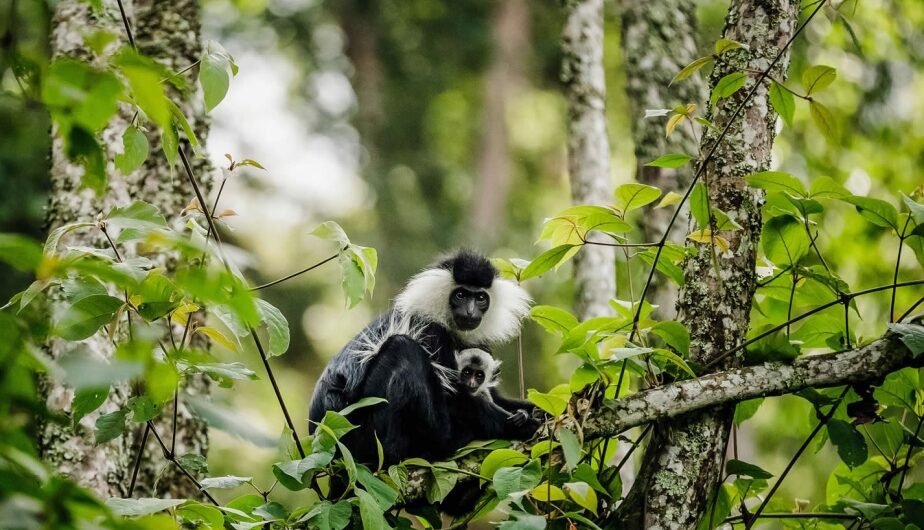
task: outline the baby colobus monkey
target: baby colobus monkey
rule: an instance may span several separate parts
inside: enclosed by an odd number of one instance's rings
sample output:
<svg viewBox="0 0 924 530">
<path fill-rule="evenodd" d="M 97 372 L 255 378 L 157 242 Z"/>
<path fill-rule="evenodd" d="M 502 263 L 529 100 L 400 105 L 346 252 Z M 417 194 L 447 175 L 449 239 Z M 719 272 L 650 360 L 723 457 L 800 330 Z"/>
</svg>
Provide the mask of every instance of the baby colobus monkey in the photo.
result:
<svg viewBox="0 0 924 530">
<path fill-rule="evenodd" d="M 507 427 L 509 416 L 524 406 L 511 406 L 493 389 L 489 390 L 490 401 L 459 391 L 457 380 L 458 367 L 456 353 L 471 348 L 486 349 L 517 336 L 523 318 L 528 314 L 530 299 L 526 292 L 514 282 L 504 279 L 486 257 L 478 253 L 462 250 L 440 261 L 414 276 L 396 299 L 393 309 L 369 324 L 331 360 L 316 384 L 309 411 L 310 429 L 329 411 L 338 411 L 364 397 L 372 396 L 385 398 L 388 403 L 360 409 L 350 415 L 350 420 L 358 426 L 342 439 L 359 462 L 370 463 L 377 461 L 376 436 L 382 445 L 385 462 L 389 464 L 411 457 L 433 460 L 445 458 L 475 438 L 524 438 L 529 425 L 528 420 L 515 431 Z"/>
<path fill-rule="evenodd" d="M 531 421 L 531 413 L 535 407 L 531 402 L 505 398 L 498 393 L 497 387 L 500 383 L 500 367 L 502 363 L 486 351 L 476 348 L 468 348 L 457 353 L 456 358 L 459 372 L 458 383 L 462 391 L 468 393 L 471 397 L 485 400 L 496 405 L 508 413 L 506 425 L 512 428 L 502 435 L 484 437 L 489 438 L 520 438 L 528 432 L 529 437 L 535 429 L 518 430 Z"/>
</svg>

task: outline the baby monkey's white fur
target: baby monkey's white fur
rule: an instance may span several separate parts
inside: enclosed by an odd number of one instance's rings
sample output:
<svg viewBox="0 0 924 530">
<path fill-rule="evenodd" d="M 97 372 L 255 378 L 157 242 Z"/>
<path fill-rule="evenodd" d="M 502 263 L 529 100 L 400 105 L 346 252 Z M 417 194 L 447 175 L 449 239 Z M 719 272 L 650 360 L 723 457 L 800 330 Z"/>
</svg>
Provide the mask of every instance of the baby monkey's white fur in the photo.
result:
<svg viewBox="0 0 924 530">
<path fill-rule="evenodd" d="M 484 380 L 481 385 L 472 392 L 472 395 L 481 397 L 493 402 L 490 391 L 500 383 L 499 374 L 499 370 L 501 362 L 493 357 L 490 353 L 478 348 L 469 348 L 457 352 L 456 357 L 459 375 L 467 368 L 483 371 L 485 375 Z"/>
</svg>

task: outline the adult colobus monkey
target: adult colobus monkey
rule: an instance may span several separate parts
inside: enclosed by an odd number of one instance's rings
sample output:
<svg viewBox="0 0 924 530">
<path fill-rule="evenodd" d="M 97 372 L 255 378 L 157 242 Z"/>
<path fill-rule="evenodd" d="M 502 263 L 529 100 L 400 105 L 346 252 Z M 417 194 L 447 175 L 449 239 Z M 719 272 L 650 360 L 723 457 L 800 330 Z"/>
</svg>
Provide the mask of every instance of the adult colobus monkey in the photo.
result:
<svg viewBox="0 0 924 530">
<path fill-rule="evenodd" d="M 359 461 L 372 462 L 377 458 L 375 436 L 381 441 L 386 461 L 390 463 L 413 457 L 432 459 L 446 458 L 463 444 L 457 442 L 453 408 L 473 400 L 461 401 L 456 394 L 457 352 L 472 347 L 490 349 L 491 345 L 509 340 L 519 332 L 521 320 L 528 314 L 530 298 L 518 285 L 500 277 L 494 266 L 482 255 L 468 251 L 461 251 L 414 276 L 397 298 L 393 309 L 370 324 L 353 339 L 329 363 L 316 385 L 308 416 L 312 422 L 319 422 L 328 410 L 336 411 L 363 397 L 376 396 L 385 398 L 389 403 L 358 410 L 349 419 L 360 426 L 346 435 L 343 440 Z M 484 421 L 506 421 L 510 413 L 499 407 L 486 408 Z"/>
</svg>

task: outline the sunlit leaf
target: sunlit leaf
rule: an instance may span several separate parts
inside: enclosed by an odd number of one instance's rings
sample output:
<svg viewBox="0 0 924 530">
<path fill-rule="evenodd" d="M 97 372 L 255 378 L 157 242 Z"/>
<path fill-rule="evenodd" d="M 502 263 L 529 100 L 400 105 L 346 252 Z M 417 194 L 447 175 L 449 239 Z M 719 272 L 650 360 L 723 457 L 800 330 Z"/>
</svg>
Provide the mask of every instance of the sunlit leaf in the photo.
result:
<svg viewBox="0 0 924 530">
<path fill-rule="evenodd" d="M 836 78 L 836 69 L 823 65 L 816 65 L 808 68 L 803 72 L 801 80 L 802 84 L 807 96 L 822 90 L 831 84 Z"/>
<path fill-rule="evenodd" d="M 712 91 L 711 100 L 712 105 L 715 106 L 719 99 L 728 98 L 742 88 L 747 80 L 746 74 L 739 72 L 733 72 L 721 78 L 716 84 Z"/>
<path fill-rule="evenodd" d="M 712 60 L 712 56 L 704 56 L 696 59 L 679 71 L 670 82 L 669 85 L 682 80 L 687 79 Z"/>
</svg>

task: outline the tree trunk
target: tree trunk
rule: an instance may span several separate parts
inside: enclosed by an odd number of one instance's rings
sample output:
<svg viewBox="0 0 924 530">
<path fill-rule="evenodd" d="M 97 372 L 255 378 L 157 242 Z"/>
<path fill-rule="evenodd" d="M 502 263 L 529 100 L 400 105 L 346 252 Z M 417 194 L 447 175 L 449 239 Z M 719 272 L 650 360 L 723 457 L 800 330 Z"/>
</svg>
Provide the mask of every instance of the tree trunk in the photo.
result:
<svg viewBox="0 0 924 530">
<path fill-rule="evenodd" d="M 485 79 L 482 118 L 482 131 L 477 180 L 472 207 L 471 224 L 481 246 L 489 248 L 504 229 L 506 206 L 513 178 L 506 116 L 510 101 L 515 99 L 525 83 L 525 65 L 530 52 L 529 33 L 529 7 L 526 0 L 507 0 L 498 4 L 492 18 L 492 33 L 494 45 L 494 56 Z"/>
<path fill-rule="evenodd" d="M 93 221 L 98 214 L 135 200 L 144 200 L 158 207 L 169 221 L 175 221 L 193 194 L 185 182 L 167 162 L 162 153 L 159 134 L 149 134 L 151 153 L 145 165 L 131 175 L 123 176 L 109 164 L 107 171 L 109 178 L 108 188 L 102 197 L 80 187 L 81 169 L 66 158 L 61 140 L 53 130 L 51 181 L 52 186 L 47 215 L 49 229 L 78 221 Z M 129 384 L 114 385 L 107 401 L 98 411 L 83 418 L 75 432 L 70 426 L 51 423 L 40 426 L 40 445 L 44 458 L 62 474 L 91 489 L 103 498 L 128 495 L 133 460 L 138 450 L 142 428 L 127 429 L 124 435 L 106 444 L 94 445 L 93 429 L 97 416 L 119 409 L 130 396 Z M 124 4 L 139 51 L 160 62 L 173 71 L 181 70 L 198 60 L 202 50 L 200 40 L 200 9 L 198 0 L 128 0 Z M 63 0 L 57 6 L 53 17 L 52 48 L 54 58 L 77 57 L 103 68 L 109 56 L 128 41 L 115 1 L 104 1 L 104 13 L 93 13 L 89 3 L 81 0 Z M 197 490 L 168 464 L 151 436 L 148 441 L 134 492 L 135 496 L 195 497 Z M 191 415 L 181 399 L 184 393 L 198 394 L 207 391 L 205 383 L 198 381 L 181 390 L 176 438 L 176 454 L 194 453 L 204 455 L 207 449 L 207 429 L 205 424 Z M 200 140 L 204 141 L 208 128 L 201 96 L 175 93 L 171 97 L 188 119 Z M 109 160 L 122 149 L 121 137 L 135 110 L 124 105 L 120 112 L 101 133 L 101 143 Z M 47 379 L 42 385 L 50 410 L 69 411 L 73 390 Z M 107 30 L 121 37 L 97 57 L 83 42 L 88 29 Z M 113 352 L 112 344 L 97 336 L 82 342 L 83 351 L 98 359 L 110 359 Z M 67 235 L 67 244 L 104 247 L 108 244 L 98 231 L 78 232 Z M 190 160 L 198 178 L 207 186 L 212 182 L 211 165 L 202 157 Z M 169 443 L 172 436 L 172 407 L 166 406 L 157 430 Z M 47 350 L 55 359 L 73 348 L 73 344 L 53 340 Z M 196 68 L 183 74 L 190 86 L 195 86 Z"/>
<path fill-rule="evenodd" d="M 743 227 L 740 231 L 722 231 L 720 235 L 730 242 L 730 250 L 719 255 L 714 265 L 710 246 L 697 244 L 698 255 L 686 259 L 684 265 L 685 285 L 678 306 L 682 321 L 691 333 L 690 357 L 697 363 L 706 363 L 720 353 L 741 343 L 747 332 L 751 302 L 756 287 L 755 262 L 761 223 L 760 207 L 762 192 L 745 187 L 744 176 L 769 168 L 776 116 L 768 100 L 769 80 L 765 80 L 740 114 L 733 116 L 756 82 L 756 77 L 750 77 L 745 86 L 730 98 L 719 101 L 709 117 L 720 131 L 729 125 L 728 133 L 705 168 L 702 178 L 708 189 L 711 206 L 725 212 Z M 725 406 L 686 415 L 659 424 L 645 455 L 638 479 L 618 513 L 625 526 L 633 528 L 694 528 L 706 509 L 708 492 L 713 491 L 720 476 L 733 408 Z M 736 71 L 766 69 L 786 44 L 797 26 L 799 2 L 792 0 L 735 0 L 730 7 L 723 36 L 749 46 L 722 55 L 712 74 L 712 86 L 725 75 Z M 785 79 L 790 60 L 787 51 L 770 72 L 775 79 Z M 708 152 L 719 133 L 710 132 L 702 140 L 703 151 Z M 730 359 L 725 366 L 737 364 L 736 359 Z"/>
<path fill-rule="evenodd" d="M 679 169 L 649 167 L 644 165 L 664 153 L 686 153 L 694 157 L 699 149 L 692 124 L 679 128 L 669 137 L 665 135 L 663 119 L 643 119 L 645 110 L 670 108 L 689 103 L 698 103 L 706 100 L 707 90 L 702 76 L 696 74 L 682 82 L 670 85 L 673 76 L 698 56 L 696 37 L 695 3 L 691 0 L 667 0 L 660 2 L 641 2 L 625 0 L 621 4 L 622 37 L 627 81 L 626 88 L 629 103 L 636 161 L 636 178 L 638 182 L 658 187 L 665 193 L 670 191 L 681 192 L 688 184 L 691 177 L 689 168 Z M 649 290 L 649 300 L 659 306 L 659 313 L 665 319 L 673 319 L 675 311 L 676 289 L 661 277 L 655 275 L 653 284 Z M 671 214 L 670 209 L 653 209 L 649 214 L 638 219 L 643 241 L 657 241 L 667 228 Z M 683 240 L 683 227 L 675 223 L 669 240 L 679 242 Z"/>
<path fill-rule="evenodd" d="M 563 55 L 562 73 L 568 108 L 568 165 L 573 203 L 579 204 L 607 205 L 613 203 L 613 185 L 610 170 L 610 156 L 605 113 L 605 74 L 603 64 L 604 37 L 603 24 L 603 0 L 567 0 L 564 7 L 567 18 L 564 26 L 562 47 Z M 577 302 L 577 315 L 581 320 L 611 314 L 609 300 L 615 296 L 615 248 L 606 246 L 585 245 L 574 258 L 574 272 Z M 587 237 L 590 241 L 606 239 L 593 232 Z"/>
</svg>

